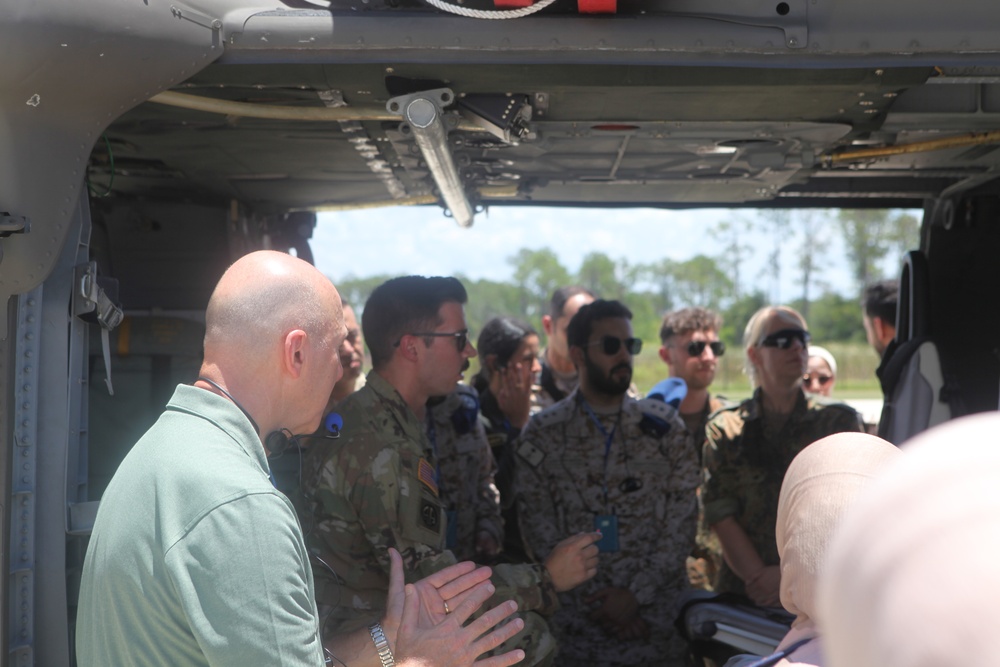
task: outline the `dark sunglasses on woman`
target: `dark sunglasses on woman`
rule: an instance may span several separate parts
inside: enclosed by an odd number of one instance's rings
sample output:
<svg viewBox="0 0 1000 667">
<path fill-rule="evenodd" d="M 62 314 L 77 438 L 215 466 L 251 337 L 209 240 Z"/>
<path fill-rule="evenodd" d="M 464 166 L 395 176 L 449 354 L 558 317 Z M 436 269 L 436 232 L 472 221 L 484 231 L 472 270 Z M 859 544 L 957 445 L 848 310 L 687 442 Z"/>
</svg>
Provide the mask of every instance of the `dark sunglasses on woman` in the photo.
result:
<svg viewBox="0 0 1000 667">
<path fill-rule="evenodd" d="M 811 335 L 807 331 L 800 329 L 782 329 L 767 336 L 761 341 L 760 346 L 765 347 L 770 347 L 785 350 L 790 348 L 796 339 L 804 346 L 808 344 L 811 339 Z"/>
</svg>

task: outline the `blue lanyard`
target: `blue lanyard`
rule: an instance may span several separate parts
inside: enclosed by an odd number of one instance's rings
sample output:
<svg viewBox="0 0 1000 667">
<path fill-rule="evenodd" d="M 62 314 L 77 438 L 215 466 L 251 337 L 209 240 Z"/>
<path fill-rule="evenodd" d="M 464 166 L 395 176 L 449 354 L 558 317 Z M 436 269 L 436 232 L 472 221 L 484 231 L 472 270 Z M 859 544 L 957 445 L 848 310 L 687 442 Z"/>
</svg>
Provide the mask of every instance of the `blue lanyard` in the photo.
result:
<svg viewBox="0 0 1000 667">
<path fill-rule="evenodd" d="M 607 511 L 608 499 L 607 472 L 609 455 L 613 442 L 621 417 L 621 409 L 619 409 L 615 425 L 610 432 L 603 426 L 597 416 L 587 402 L 581 397 L 581 404 L 595 425 L 605 437 L 603 464 L 603 473 L 602 486 L 605 508 Z"/>
<path fill-rule="evenodd" d="M 764 657 L 745 666 L 746 667 L 771 667 L 781 660 L 788 657 L 799 648 L 813 640 L 815 637 L 808 637 L 792 644 L 785 649 Z"/>
</svg>

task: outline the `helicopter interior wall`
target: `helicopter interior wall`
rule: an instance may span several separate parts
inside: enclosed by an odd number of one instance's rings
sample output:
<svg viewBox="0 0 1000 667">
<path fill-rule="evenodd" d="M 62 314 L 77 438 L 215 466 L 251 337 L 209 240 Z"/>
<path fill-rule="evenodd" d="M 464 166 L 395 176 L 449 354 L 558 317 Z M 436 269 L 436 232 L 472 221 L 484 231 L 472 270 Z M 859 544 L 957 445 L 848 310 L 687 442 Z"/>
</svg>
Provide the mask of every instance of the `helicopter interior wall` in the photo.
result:
<svg viewBox="0 0 1000 667">
<path fill-rule="evenodd" d="M 931 212 L 926 231 L 926 252 L 929 266 L 928 333 L 938 346 L 945 375 L 944 399 L 951 403 L 952 416 L 999 409 L 1000 403 L 1000 307 L 1000 261 L 1000 199 L 996 196 L 967 197 L 938 207 Z"/>
<path fill-rule="evenodd" d="M 212 288 L 234 257 L 230 239 L 230 227 L 237 228 L 237 224 L 230 224 L 228 212 L 225 208 L 182 202 L 121 200 L 104 204 L 98 199 L 94 209 L 94 229 L 92 253 L 102 273 L 118 281 L 120 303 L 126 311 L 141 310 L 203 310 L 207 304 Z"/>
</svg>

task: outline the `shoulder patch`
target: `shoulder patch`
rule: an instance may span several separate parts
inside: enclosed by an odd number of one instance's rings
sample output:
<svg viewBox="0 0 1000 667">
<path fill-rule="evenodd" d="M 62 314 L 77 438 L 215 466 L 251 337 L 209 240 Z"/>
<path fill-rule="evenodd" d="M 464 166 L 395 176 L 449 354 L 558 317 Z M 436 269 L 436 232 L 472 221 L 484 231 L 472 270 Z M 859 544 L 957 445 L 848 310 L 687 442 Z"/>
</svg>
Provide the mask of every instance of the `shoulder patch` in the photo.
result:
<svg viewBox="0 0 1000 667">
<path fill-rule="evenodd" d="M 680 418 L 678 411 L 674 406 L 657 398 L 646 398 L 635 402 L 628 406 L 628 413 L 632 419 L 638 419 L 639 428 L 645 435 L 655 438 L 662 438 L 672 431 L 685 428 Z"/>
<path fill-rule="evenodd" d="M 636 401 L 637 408 L 642 414 L 656 416 L 669 419 L 678 414 L 678 410 L 670 404 L 656 398 L 647 398 Z"/>
<path fill-rule="evenodd" d="M 517 454 L 532 467 L 537 468 L 543 461 L 545 457 L 545 453 L 535 446 L 528 440 L 522 440 L 517 447 Z"/>
<path fill-rule="evenodd" d="M 530 418 L 539 427 L 545 427 L 568 421 L 572 417 L 576 402 L 572 400 L 571 396 L 556 403 L 548 407 Z"/>
</svg>

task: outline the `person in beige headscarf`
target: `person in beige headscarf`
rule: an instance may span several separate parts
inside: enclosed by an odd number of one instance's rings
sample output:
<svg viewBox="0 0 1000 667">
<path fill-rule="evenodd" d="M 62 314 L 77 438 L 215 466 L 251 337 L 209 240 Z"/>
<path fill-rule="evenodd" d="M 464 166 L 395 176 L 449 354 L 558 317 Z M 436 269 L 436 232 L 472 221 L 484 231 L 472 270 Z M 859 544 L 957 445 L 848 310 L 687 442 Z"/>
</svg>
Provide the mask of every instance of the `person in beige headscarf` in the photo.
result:
<svg viewBox="0 0 1000 667">
<path fill-rule="evenodd" d="M 887 465 L 901 455 L 897 447 L 877 437 L 860 433 L 840 433 L 821 439 L 807 447 L 794 458 L 784 477 L 779 497 L 776 532 L 781 572 L 780 598 L 783 607 L 796 616 L 791 628 L 768 661 L 757 658 L 738 658 L 727 663 L 726 667 L 748 666 L 753 664 L 786 667 L 811 667 L 823 665 L 821 643 L 815 622 L 816 585 L 830 542 L 843 518 L 854 505 L 862 492 Z"/>
<path fill-rule="evenodd" d="M 829 558 L 818 587 L 818 609 L 828 667 L 988 667 L 1000 665 L 997 637 L 1000 626 L 1000 604 L 995 593 L 1000 589 L 1000 496 L 997 485 L 1000 478 L 1000 414 L 990 413 L 953 420 L 915 437 L 902 448 L 903 455 L 869 490 L 849 514 L 831 545 Z"/>
</svg>

